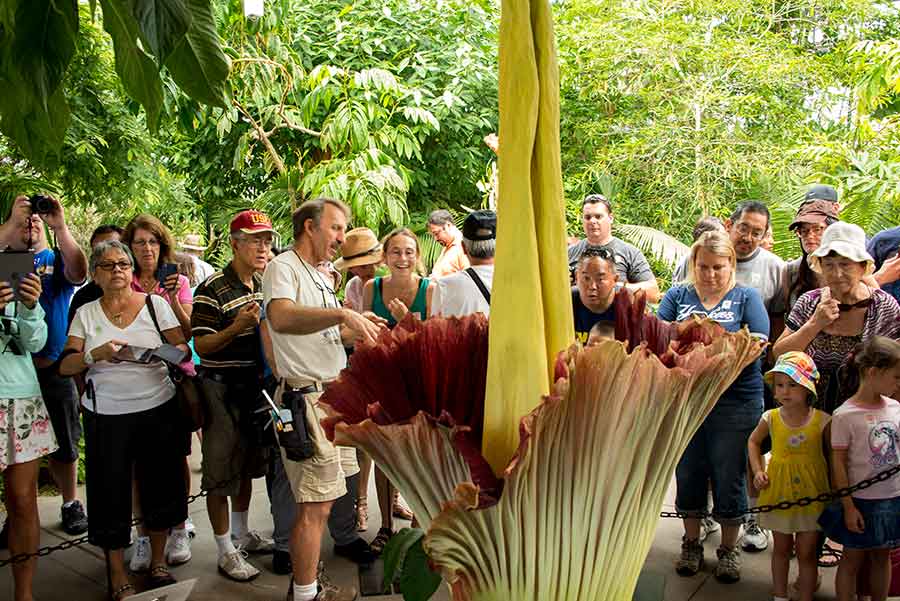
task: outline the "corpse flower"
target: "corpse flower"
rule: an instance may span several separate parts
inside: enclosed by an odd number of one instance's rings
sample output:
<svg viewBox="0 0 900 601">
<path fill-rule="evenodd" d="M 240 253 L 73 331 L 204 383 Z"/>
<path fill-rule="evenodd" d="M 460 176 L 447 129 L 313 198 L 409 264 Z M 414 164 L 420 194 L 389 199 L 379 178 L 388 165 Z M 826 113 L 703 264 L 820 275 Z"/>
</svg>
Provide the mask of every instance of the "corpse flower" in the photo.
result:
<svg viewBox="0 0 900 601">
<path fill-rule="evenodd" d="M 336 443 L 364 448 L 399 489 L 428 532 L 423 544 L 431 563 L 450 584 L 454 600 L 529 601 L 629 601 L 654 534 L 658 513 L 679 457 L 718 398 L 745 367 L 759 356 L 763 346 L 745 331 L 730 335 L 708 322 L 692 322 L 679 334 L 676 327 L 643 313 L 644 302 L 625 291 L 616 297 L 617 336 L 629 342 L 608 341 L 586 350 L 574 345 L 556 359 L 554 388 L 528 416 L 508 416 L 519 424 L 520 442 L 502 474 L 495 474 L 481 452 L 482 441 L 488 335 L 484 316 L 418 321 L 410 315 L 393 331 L 383 334 L 378 344 L 359 348 L 338 380 L 327 389 L 321 400 L 335 413 L 324 424 Z"/>
</svg>

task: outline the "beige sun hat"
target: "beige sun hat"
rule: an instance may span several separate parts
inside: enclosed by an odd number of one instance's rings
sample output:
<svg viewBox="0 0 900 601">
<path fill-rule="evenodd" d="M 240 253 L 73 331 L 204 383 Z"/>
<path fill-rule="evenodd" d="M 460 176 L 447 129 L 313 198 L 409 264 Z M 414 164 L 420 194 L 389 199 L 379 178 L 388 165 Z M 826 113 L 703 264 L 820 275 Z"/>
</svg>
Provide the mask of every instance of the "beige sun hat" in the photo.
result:
<svg viewBox="0 0 900 601">
<path fill-rule="evenodd" d="M 186 234 L 180 246 L 182 249 L 186 250 L 205 251 L 206 247 L 203 243 L 202 236 L 199 234 Z"/>
<path fill-rule="evenodd" d="M 353 229 L 346 233 L 344 242 L 342 246 L 342 257 L 335 261 L 334 267 L 340 271 L 344 271 L 352 267 L 380 263 L 383 258 L 383 251 L 381 243 L 371 229 L 363 227 Z"/>
<path fill-rule="evenodd" d="M 821 273 L 820 259 L 833 252 L 840 256 L 856 262 L 867 262 L 865 275 L 871 275 L 874 271 L 874 260 L 866 249 L 866 238 L 865 233 L 861 227 L 851 223 L 840 221 L 829 225 L 823 233 L 820 246 L 808 256 L 808 264 L 814 272 Z"/>
</svg>

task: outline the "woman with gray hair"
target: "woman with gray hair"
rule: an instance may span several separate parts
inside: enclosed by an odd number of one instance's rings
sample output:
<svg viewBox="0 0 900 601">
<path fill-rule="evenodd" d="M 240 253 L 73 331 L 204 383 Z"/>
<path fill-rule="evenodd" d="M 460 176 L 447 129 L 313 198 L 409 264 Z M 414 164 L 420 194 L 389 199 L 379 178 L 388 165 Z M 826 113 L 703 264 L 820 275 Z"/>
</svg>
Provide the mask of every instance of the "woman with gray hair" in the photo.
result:
<svg viewBox="0 0 900 601">
<path fill-rule="evenodd" d="M 123 549 L 129 544 L 132 512 L 132 473 L 136 483 L 145 525 L 150 533 L 151 558 L 150 583 L 153 588 L 175 582 L 167 568 L 164 553 L 167 531 L 187 518 L 186 489 L 182 471 L 183 455 L 180 451 L 183 434 L 175 401 L 175 388 L 165 364 L 159 361 L 144 362 L 137 358 L 139 350 L 156 348 L 166 343 L 175 346 L 186 355 L 188 351 L 178 319 L 167 301 L 156 295 L 147 295 L 132 289 L 133 259 L 128 247 L 116 240 L 96 245 L 90 260 L 91 277 L 103 291 L 102 297 L 79 308 L 72 323 L 60 370 L 65 376 L 85 372 L 86 390 L 82 397 L 86 457 L 87 503 L 92 516 L 89 525 L 89 542 L 106 550 L 112 589 L 109 596 L 117 601 L 135 594 L 124 564 Z"/>
<path fill-rule="evenodd" d="M 841 389 L 837 372 L 858 344 L 874 336 L 884 336 L 896 340 L 900 335 L 900 307 L 892 296 L 865 283 L 874 270 L 874 259 L 867 253 L 865 233 L 859 226 L 844 222 L 835 222 L 825 229 L 818 247 L 809 253 L 807 260 L 809 267 L 824 285 L 800 296 L 785 320 L 785 330 L 773 346 L 773 353 L 776 357 L 789 351 L 803 351 L 812 357 L 821 375 L 817 385 L 817 407 L 830 414 L 853 393 Z"/>
</svg>

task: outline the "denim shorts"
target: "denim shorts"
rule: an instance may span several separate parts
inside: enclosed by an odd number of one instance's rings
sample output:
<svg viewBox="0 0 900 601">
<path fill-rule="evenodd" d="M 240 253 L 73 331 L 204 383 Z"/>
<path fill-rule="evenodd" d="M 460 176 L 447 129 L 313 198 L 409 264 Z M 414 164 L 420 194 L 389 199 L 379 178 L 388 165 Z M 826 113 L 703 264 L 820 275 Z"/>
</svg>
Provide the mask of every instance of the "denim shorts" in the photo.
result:
<svg viewBox="0 0 900 601">
<path fill-rule="evenodd" d="M 676 468 L 676 509 L 681 512 L 699 515 L 706 511 L 708 482 L 712 482 L 713 504 L 713 518 L 722 525 L 738 525 L 744 523 L 747 506 L 747 491 L 746 478 L 748 457 L 747 444 L 749 437 L 759 420 L 762 407 L 761 401 L 758 407 L 754 404 L 745 408 L 736 409 L 728 406 L 718 407 L 710 414 L 690 441 Z"/>
</svg>

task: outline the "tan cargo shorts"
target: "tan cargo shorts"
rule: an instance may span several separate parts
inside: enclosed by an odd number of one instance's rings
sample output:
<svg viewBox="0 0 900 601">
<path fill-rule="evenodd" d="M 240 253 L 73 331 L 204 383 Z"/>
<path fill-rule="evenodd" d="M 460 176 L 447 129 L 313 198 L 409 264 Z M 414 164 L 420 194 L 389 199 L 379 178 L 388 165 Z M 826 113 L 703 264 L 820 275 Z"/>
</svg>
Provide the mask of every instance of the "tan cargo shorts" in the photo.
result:
<svg viewBox="0 0 900 601">
<path fill-rule="evenodd" d="M 320 422 L 327 414 L 318 402 L 322 392 L 306 393 L 306 420 L 316 448 L 315 456 L 302 461 L 289 460 L 281 448 L 284 468 L 297 503 L 323 502 L 336 500 L 347 493 L 346 478 L 359 472 L 355 449 L 351 447 L 335 446 L 327 438 Z M 281 384 L 276 393 L 276 403 L 281 405 L 281 396 L 285 385 Z"/>
</svg>

